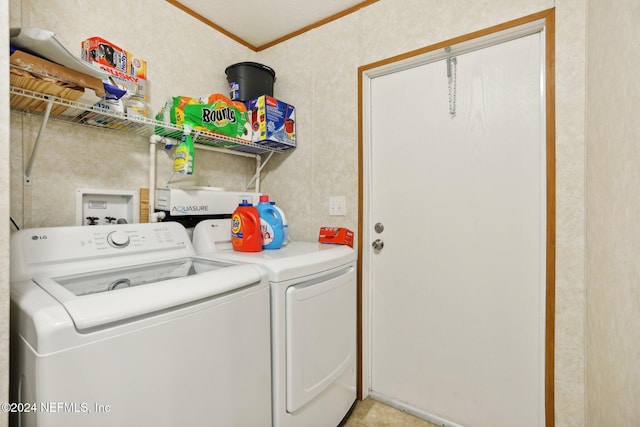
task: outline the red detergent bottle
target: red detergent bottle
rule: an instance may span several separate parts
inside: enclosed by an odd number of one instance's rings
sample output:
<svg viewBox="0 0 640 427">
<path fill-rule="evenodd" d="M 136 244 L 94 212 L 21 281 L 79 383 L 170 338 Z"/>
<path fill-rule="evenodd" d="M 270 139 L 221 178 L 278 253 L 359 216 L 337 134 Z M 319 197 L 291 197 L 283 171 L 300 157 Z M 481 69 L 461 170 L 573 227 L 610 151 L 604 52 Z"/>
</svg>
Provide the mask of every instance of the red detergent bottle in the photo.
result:
<svg viewBox="0 0 640 427">
<path fill-rule="evenodd" d="M 262 237 L 260 225 L 260 217 L 257 208 L 246 200 L 242 200 L 232 215 L 231 224 L 231 239 L 234 250 L 245 252 L 257 252 L 262 251 Z"/>
</svg>

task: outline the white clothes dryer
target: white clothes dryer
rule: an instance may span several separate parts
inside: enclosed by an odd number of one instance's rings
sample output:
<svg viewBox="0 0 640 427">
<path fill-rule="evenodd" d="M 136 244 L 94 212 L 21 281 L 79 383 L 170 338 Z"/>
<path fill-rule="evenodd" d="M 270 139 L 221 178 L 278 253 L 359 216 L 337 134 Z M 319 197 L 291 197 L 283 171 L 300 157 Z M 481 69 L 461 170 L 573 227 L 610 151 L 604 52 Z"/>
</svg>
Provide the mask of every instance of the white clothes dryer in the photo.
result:
<svg viewBox="0 0 640 427">
<path fill-rule="evenodd" d="M 294 241 L 280 249 L 252 253 L 234 251 L 230 241 L 230 221 L 226 220 L 204 220 L 194 228 L 193 239 L 194 247 L 199 256 L 209 259 L 242 264 L 255 264 L 267 269 L 271 290 L 273 427 L 337 427 L 356 401 L 356 256 L 352 248 L 346 246 Z"/>
<path fill-rule="evenodd" d="M 11 414 L 11 425 L 23 427 L 204 426 L 271 427 L 270 298 L 267 276 L 258 267 L 197 259 L 184 226 L 173 222 L 165 223 L 43 228 L 14 232 L 11 242 L 11 396 L 15 411 Z"/>
</svg>

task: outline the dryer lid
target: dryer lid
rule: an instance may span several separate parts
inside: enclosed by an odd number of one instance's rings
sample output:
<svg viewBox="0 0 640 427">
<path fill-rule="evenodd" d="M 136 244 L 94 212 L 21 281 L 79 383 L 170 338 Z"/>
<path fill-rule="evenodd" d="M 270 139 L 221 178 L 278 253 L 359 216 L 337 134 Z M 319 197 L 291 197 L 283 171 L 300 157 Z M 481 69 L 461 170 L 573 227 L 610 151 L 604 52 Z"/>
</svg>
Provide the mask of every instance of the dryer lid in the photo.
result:
<svg viewBox="0 0 640 427">
<path fill-rule="evenodd" d="M 319 274 L 353 263 L 356 259 L 356 252 L 350 247 L 341 245 L 294 241 L 278 249 L 255 252 L 241 252 L 233 250 L 230 240 L 230 219 L 224 220 L 206 220 L 199 223 L 195 228 L 193 234 L 193 246 L 198 255 L 213 259 L 218 259 L 237 264 L 251 263 L 260 265 L 267 270 L 270 282 L 281 282 Z"/>
<path fill-rule="evenodd" d="M 217 259 L 233 263 L 250 263 L 259 265 L 266 269 L 271 282 L 282 282 L 330 272 L 354 263 L 356 258 L 354 250 L 348 246 L 325 244 L 314 242 L 290 242 L 287 246 L 274 250 L 264 250 L 260 252 L 240 252 L 229 249 L 215 251 L 205 255 L 208 258 Z"/>
</svg>

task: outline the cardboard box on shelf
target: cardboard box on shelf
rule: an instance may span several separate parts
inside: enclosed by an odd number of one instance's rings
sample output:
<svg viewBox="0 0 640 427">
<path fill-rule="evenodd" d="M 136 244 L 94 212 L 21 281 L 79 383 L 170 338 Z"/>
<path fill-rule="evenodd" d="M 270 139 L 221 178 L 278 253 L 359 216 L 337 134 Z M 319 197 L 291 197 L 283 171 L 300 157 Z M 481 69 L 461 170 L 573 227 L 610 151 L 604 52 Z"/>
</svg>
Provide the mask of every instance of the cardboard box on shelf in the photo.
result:
<svg viewBox="0 0 640 427">
<path fill-rule="evenodd" d="M 50 78 L 54 81 L 73 84 L 77 86 L 94 90 L 97 96 L 104 97 L 105 93 L 103 84 L 100 79 L 75 71 L 52 62 L 35 56 L 22 51 L 15 51 L 10 57 L 10 64 L 22 70 L 44 77 Z"/>
<path fill-rule="evenodd" d="M 125 51 L 127 59 L 127 74 L 146 80 L 147 78 L 147 62 L 135 56 L 131 52 Z"/>
<path fill-rule="evenodd" d="M 21 51 L 14 51 L 10 57 L 10 84 L 15 87 L 53 96 L 71 101 L 85 102 L 85 99 L 99 99 L 105 96 L 104 86 L 100 79 L 93 77 Z M 25 111 L 41 112 L 45 110 L 47 102 L 15 94 L 11 94 L 10 106 L 15 109 Z M 51 110 L 51 115 L 72 115 L 79 112 L 64 105 L 54 104 Z M 95 97 L 91 96 L 90 90 L 85 92 L 85 88 L 95 91 Z"/>
<path fill-rule="evenodd" d="M 267 95 L 263 95 L 246 103 L 250 121 L 252 128 L 252 142 L 262 145 L 283 149 L 296 148 L 295 107 L 282 101 Z"/>
<path fill-rule="evenodd" d="M 10 84 L 14 87 L 28 90 L 42 94 L 50 95 L 71 101 L 77 101 L 84 95 L 84 88 L 75 85 L 61 84 L 61 82 L 55 82 L 48 78 L 44 79 L 36 74 L 28 72 L 18 68 L 10 67 Z M 10 107 L 13 109 L 28 112 L 44 112 L 48 104 L 45 100 L 33 99 L 33 98 L 12 93 L 10 97 Z M 68 110 L 67 106 L 53 103 L 50 114 L 54 116 L 59 115 Z"/>
</svg>

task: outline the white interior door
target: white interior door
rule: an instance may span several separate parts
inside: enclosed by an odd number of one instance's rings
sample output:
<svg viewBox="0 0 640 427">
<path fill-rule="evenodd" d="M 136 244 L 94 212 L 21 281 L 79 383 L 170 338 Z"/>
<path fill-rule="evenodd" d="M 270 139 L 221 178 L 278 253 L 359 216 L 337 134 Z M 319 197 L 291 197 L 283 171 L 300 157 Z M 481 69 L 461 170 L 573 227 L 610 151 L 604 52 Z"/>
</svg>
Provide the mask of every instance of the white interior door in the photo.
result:
<svg viewBox="0 0 640 427">
<path fill-rule="evenodd" d="M 544 421 L 545 215 L 544 34 L 537 32 L 459 55 L 450 70 L 456 84 L 447 84 L 447 60 L 440 60 L 372 78 L 369 91 L 369 169 L 365 189 L 369 210 L 365 219 L 365 258 L 369 260 L 364 285 L 369 295 L 369 387 L 372 396 L 444 425 L 472 427 L 543 427 Z M 373 250 L 370 245 L 375 238 L 385 242 L 382 250 Z M 373 231 L 376 223 L 383 224 L 383 232 Z M 456 115 L 449 114 L 455 97 Z"/>
</svg>

